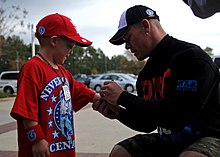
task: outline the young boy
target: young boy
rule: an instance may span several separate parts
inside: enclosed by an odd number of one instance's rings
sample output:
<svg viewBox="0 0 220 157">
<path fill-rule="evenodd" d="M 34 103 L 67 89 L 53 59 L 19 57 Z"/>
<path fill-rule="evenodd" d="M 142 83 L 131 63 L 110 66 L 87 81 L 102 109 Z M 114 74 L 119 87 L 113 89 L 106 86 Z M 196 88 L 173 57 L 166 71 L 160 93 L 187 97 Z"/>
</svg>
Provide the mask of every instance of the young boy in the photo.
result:
<svg viewBox="0 0 220 157">
<path fill-rule="evenodd" d="M 17 120 L 18 132 L 18 144 L 19 148 L 18 157 L 36 157 L 40 156 L 49 157 L 60 157 L 75 156 L 74 126 L 73 111 L 78 111 L 79 110 L 90 102 L 95 102 L 99 100 L 100 96 L 88 88 L 83 84 L 74 80 L 73 76 L 62 65 L 67 57 L 71 54 L 74 45 L 83 46 L 88 46 L 92 44 L 92 42 L 80 36 L 76 30 L 76 28 L 68 17 L 58 14 L 51 14 L 40 20 L 36 27 L 36 36 L 38 39 L 41 47 L 38 54 L 24 64 L 20 71 L 18 82 L 18 93 L 11 112 L 12 117 Z"/>
</svg>

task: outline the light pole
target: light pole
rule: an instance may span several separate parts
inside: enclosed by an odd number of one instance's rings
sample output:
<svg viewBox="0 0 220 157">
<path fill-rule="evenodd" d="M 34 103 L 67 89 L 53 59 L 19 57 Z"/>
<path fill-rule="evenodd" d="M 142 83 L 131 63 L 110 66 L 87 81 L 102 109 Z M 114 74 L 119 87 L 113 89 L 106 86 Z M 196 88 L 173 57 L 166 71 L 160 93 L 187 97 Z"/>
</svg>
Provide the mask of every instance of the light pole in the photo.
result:
<svg viewBox="0 0 220 157">
<path fill-rule="evenodd" d="M 104 54 L 105 67 L 105 73 L 107 73 L 107 58 Z"/>
<path fill-rule="evenodd" d="M 32 57 L 35 56 L 35 33 L 33 27 L 33 23 L 31 26 L 31 30 L 32 44 Z"/>
<path fill-rule="evenodd" d="M 19 53 L 20 52 L 16 51 L 16 66 L 17 72 L 19 69 Z"/>
</svg>

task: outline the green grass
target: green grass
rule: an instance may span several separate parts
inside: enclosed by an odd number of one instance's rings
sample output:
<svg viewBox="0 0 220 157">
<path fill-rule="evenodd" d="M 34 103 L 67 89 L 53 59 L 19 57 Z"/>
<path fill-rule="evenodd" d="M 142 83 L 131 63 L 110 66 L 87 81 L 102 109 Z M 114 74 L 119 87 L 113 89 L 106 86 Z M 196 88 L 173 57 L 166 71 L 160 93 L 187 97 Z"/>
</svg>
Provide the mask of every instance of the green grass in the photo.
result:
<svg viewBox="0 0 220 157">
<path fill-rule="evenodd" d="M 17 96 L 15 94 L 3 93 L 0 92 L 0 98 L 13 97 Z"/>
</svg>

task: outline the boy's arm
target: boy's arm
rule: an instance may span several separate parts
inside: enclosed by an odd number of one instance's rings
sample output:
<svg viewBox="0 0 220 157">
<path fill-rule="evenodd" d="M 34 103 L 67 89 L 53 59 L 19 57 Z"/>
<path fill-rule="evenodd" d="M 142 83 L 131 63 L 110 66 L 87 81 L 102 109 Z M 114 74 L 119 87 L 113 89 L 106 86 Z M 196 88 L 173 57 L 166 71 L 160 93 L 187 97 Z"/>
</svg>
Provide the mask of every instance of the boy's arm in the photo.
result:
<svg viewBox="0 0 220 157">
<path fill-rule="evenodd" d="M 102 98 L 101 97 L 98 93 L 96 93 L 93 98 L 91 102 L 94 103 Z"/>
<path fill-rule="evenodd" d="M 50 157 L 49 149 L 49 145 L 47 141 L 43 138 L 42 140 L 41 137 L 42 136 L 44 136 L 40 126 L 38 123 L 38 122 L 31 120 L 23 118 L 23 124 L 25 128 L 28 140 L 30 141 L 30 144 L 33 144 L 32 147 L 32 151 L 34 156 L 41 156 Z M 38 139 L 39 137 L 37 136 L 41 136 L 40 137 L 40 140 L 33 143 L 32 142 L 32 140 Z"/>
<path fill-rule="evenodd" d="M 24 118 L 23 119 L 23 124 L 25 128 L 25 129 L 29 128 L 38 124 L 38 122 Z"/>
</svg>

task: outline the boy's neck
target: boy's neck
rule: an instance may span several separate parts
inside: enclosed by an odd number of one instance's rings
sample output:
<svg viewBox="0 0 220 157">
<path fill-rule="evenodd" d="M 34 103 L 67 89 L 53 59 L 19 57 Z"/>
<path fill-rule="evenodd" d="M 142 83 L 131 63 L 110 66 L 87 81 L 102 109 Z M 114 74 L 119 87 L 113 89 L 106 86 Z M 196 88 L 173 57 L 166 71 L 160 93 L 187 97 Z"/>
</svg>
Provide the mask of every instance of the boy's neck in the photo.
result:
<svg viewBox="0 0 220 157">
<path fill-rule="evenodd" d="M 58 67 L 56 63 L 54 63 L 53 58 L 49 56 L 44 53 L 40 52 L 38 52 L 37 55 L 37 57 L 41 59 L 41 60 L 45 62 L 49 65 L 54 69 L 58 69 Z"/>
</svg>

